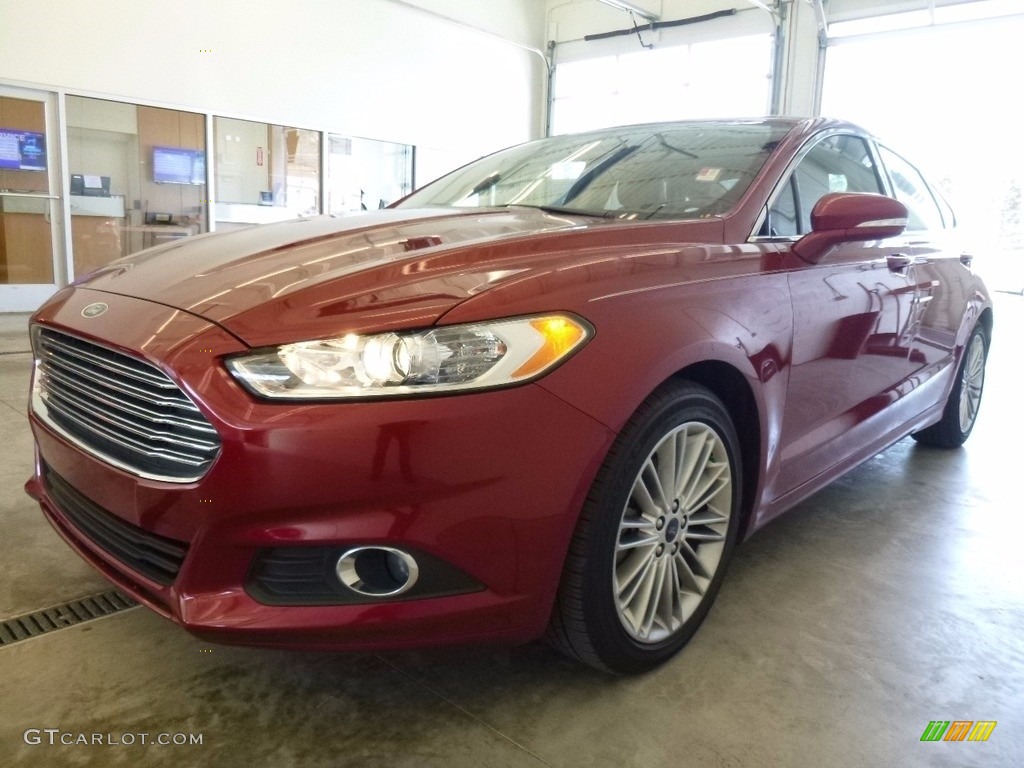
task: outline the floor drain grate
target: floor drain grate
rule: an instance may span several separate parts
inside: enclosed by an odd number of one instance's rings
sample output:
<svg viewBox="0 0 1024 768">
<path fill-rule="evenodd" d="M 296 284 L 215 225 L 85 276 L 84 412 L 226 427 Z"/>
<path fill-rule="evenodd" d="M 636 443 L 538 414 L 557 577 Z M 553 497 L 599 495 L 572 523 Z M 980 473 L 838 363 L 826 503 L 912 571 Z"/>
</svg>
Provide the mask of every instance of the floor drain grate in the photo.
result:
<svg viewBox="0 0 1024 768">
<path fill-rule="evenodd" d="M 116 589 L 78 599 L 53 607 L 5 620 L 0 625 L 0 647 L 9 645 L 54 631 L 107 616 L 138 605 L 139 604 Z"/>
</svg>

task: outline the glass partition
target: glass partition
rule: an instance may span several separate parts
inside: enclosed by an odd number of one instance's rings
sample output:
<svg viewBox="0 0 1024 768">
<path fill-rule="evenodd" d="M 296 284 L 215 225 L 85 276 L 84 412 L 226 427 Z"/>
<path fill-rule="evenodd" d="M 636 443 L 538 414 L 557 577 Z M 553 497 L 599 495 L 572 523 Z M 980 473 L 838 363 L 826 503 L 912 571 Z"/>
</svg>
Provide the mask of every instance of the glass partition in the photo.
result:
<svg viewBox="0 0 1024 768">
<path fill-rule="evenodd" d="M 0 284 L 36 285 L 54 283 L 53 257 L 51 224 L 52 196 L 50 192 L 47 153 L 45 103 L 41 101 L 0 96 Z"/>
<path fill-rule="evenodd" d="M 65 95 L 0 85 L 0 306 L 30 310 L 59 287 L 136 251 L 205 232 L 211 220 L 222 230 L 325 212 L 342 213 L 383 208 L 409 194 L 414 186 L 414 146 L 241 119 L 210 116 L 213 125 L 206 124 L 206 114 L 75 95 Z M 206 183 L 210 172 L 217 178 L 216 202 Z M 212 127 L 213 145 L 206 147 L 207 131 Z M 65 254 L 65 231 L 73 251 Z M 67 155 L 62 154 L 61 138 L 66 139 Z M 57 135 L 62 121 L 67 133 Z M 68 190 L 67 209 L 62 196 Z"/>
<path fill-rule="evenodd" d="M 320 213 L 320 133 L 316 131 L 230 118 L 216 117 L 213 122 L 216 151 L 216 202 L 214 213 L 217 229 L 221 230 Z"/>
<path fill-rule="evenodd" d="M 409 194 L 413 186 L 413 149 L 410 145 L 330 134 L 328 145 L 327 211 L 332 214 L 383 208 Z"/>
<path fill-rule="evenodd" d="M 156 245 L 206 231 L 205 122 L 201 114 L 68 95 L 66 102 L 72 243 L 75 277 L 86 274 L 120 257 Z"/>
</svg>

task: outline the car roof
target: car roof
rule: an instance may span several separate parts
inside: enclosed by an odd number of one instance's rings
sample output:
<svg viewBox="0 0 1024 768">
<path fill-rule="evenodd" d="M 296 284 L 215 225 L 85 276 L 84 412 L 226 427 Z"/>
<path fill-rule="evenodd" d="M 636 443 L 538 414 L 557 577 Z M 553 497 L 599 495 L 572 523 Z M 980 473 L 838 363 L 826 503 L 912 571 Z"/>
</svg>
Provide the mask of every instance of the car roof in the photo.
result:
<svg viewBox="0 0 1024 768">
<path fill-rule="evenodd" d="M 828 117 L 770 116 L 759 116 L 761 117 L 692 119 L 676 121 L 643 123 L 603 127 L 602 128 L 559 135 L 600 135 L 624 131 L 638 131 L 646 129 L 655 130 L 676 127 L 699 126 L 733 126 L 761 124 L 778 126 L 790 129 L 800 128 L 802 133 L 810 133 L 827 128 L 844 128 L 868 135 L 863 128 L 847 121 Z"/>
</svg>

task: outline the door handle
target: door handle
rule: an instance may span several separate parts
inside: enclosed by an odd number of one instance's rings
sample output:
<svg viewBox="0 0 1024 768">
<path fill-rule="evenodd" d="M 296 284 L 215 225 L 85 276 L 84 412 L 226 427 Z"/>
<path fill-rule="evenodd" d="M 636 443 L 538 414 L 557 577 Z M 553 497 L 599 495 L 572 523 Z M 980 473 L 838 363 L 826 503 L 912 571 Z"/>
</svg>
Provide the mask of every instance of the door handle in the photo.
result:
<svg viewBox="0 0 1024 768">
<path fill-rule="evenodd" d="M 908 269 L 915 261 L 914 257 L 905 254 L 897 253 L 887 256 L 886 260 L 889 270 L 900 275 L 906 275 Z"/>
</svg>

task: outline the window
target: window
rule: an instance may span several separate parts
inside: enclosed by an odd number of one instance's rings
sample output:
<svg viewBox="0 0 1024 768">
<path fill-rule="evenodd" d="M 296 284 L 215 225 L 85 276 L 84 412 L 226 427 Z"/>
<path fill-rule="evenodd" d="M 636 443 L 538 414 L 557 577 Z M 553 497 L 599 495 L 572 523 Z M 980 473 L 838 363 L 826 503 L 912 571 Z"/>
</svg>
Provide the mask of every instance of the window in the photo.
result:
<svg viewBox="0 0 1024 768">
<path fill-rule="evenodd" d="M 139 250 L 206 231 L 206 169 L 205 118 L 202 114 L 69 95 L 66 100 L 72 244 L 75 277 L 82 275 Z"/>
<path fill-rule="evenodd" d="M 790 237 L 799 235 L 799 220 L 796 199 L 796 189 L 793 177 L 790 177 L 775 202 L 770 212 L 766 226 L 765 235 L 773 237 Z"/>
<path fill-rule="evenodd" d="M 909 212 L 907 229 L 912 231 L 921 230 L 934 230 L 943 228 L 943 216 L 927 183 L 916 169 L 901 157 L 885 147 L 881 145 L 879 148 L 897 199 L 907 206 Z"/>
<path fill-rule="evenodd" d="M 328 205 L 327 212 L 333 214 L 383 208 L 412 192 L 413 160 L 413 148 L 409 145 L 330 134 L 328 141 L 328 175 L 326 191 Z"/>
<path fill-rule="evenodd" d="M 552 207 L 612 218 L 647 219 L 696 219 L 725 213 L 742 197 L 766 160 L 772 148 L 787 134 L 787 127 L 755 121 L 735 125 L 709 122 L 675 126 L 610 129 L 589 134 L 561 136 L 521 145 L 486 157 L 413 194 L 402 205 L 406 207 L 425 206 L 485 207 L 494 206 Z"/>
<path fill-rule="evenodd" d="M 675 120 L 765 114 L 768 109 L 772 55 L 772 36 L 767 34 L 743 36 L 587 59 L 558 63 L 555 76 L 552 120 L 553 134 L 585 131 L 600 127 Z"/>
<path fill-rule="evenodd" d="M 821 140 L 803 157 L 770 211 L 766 222 L 767 232 L 770 236 L 795 236 L 811 232 L 811 213 L 816 203 L 826 194 L 844 192 L 882 194 L 883 190 L 867 143 L 859 137 L 838 133 Z"/>
<path fill-rule="evenodd" d="M 218 231 L 249 225 L 320 213 L 320 133 L 316 131 L 236 119 L 217 117 L 213 120 L 216 151 L 216 199 L 215 216 Z"/>
</svg>

